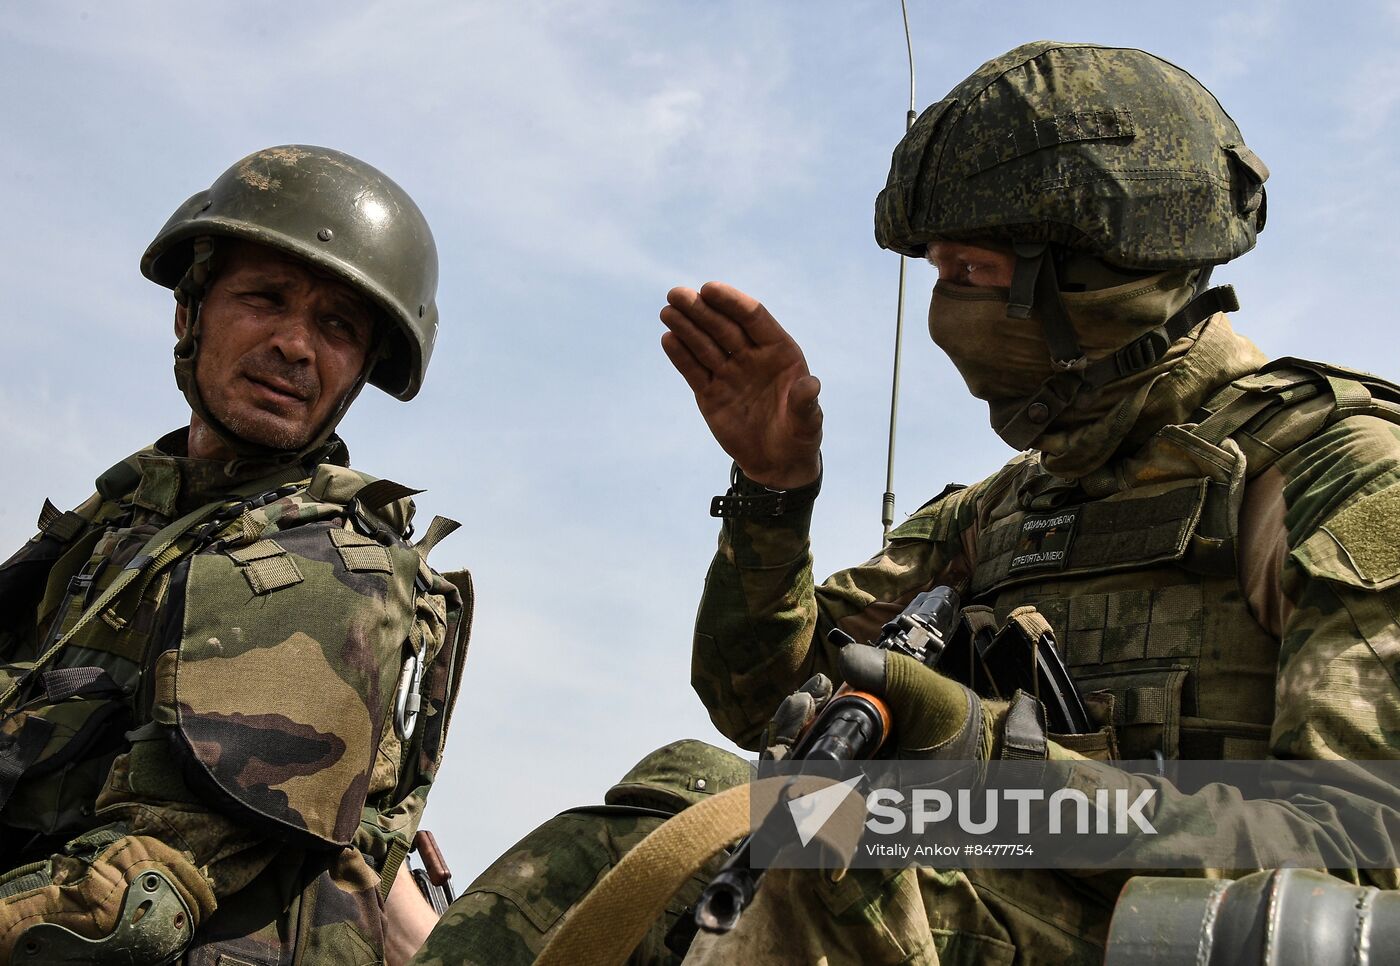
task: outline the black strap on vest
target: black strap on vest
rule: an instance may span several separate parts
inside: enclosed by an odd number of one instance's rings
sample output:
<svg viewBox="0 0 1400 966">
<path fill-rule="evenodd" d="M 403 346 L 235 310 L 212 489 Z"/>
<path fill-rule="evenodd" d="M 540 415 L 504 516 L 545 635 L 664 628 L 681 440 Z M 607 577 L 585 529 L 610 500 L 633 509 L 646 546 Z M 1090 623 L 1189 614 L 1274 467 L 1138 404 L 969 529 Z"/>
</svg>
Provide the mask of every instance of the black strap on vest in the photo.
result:
<svg viewBox="0 0 1400 966">
<path fill-rule="evenodd" d="M 4 808 L 19 781 L 45 748 L 55 728 L 54 723 L 43 719 L 29 717 L 16 735 L 9 737 L 0 737 L 0 809 Z"/>
<path fill-rule="evenodd" d="M 123 691 L 105 668 L 92 666 L 55 669 L 43 672 L 40 678 L 47 702 L 54 704 L 75 697 L 113 697 L 125 695 Z"/>
<path fill-rule="evenodd" d="M 1047 755 L 1046 718 L 1043 704 L 1031 695 L 1018 688 L 1008 710 L 1003 727 L 1003 738 L 1001 758 L 1005 760 L 1045 760 Z"/>
</svg>

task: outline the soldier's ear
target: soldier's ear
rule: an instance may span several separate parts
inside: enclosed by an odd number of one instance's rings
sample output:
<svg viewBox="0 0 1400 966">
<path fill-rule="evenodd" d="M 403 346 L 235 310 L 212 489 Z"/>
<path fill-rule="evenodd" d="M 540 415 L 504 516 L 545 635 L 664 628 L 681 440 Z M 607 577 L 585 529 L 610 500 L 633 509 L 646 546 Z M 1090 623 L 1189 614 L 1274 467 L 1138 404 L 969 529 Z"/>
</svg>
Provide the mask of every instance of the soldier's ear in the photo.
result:
<svg viewBox="0 0 1400 966">
<path fill-rule="evenodd" d="M 188 321 L 188 313 L 185 305 L 177 303 L 175 312 L 174 325 L 174 329 L 177 339 L 182 339 L 187 329 Z"/>
</svg>

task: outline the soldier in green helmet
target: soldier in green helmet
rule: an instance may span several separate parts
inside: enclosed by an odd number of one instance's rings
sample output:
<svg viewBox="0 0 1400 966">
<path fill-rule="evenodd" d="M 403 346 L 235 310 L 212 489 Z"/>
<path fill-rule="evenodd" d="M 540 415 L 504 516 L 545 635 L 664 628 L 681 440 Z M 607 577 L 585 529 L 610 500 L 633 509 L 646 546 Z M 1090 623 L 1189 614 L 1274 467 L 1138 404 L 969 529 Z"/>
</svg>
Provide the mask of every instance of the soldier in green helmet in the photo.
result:
<svg viewBox="0 0 1400 966">
<path fill-rule="evenodd" d="M 878 244 L 937 266 L 928 326 L 975 396 L 987 402 L 994 431 L 1021 453 L 976 485 L 949 487 L 910 516 L 871 560 L 815 584 L 807 531 L 821 476 L 819 387 L 798 346 L 756 299 L 720 283 L 669 292 L 662 347 L 688 383 L 713 434 L 735 462 L 733 485 L 714 515 L 725 516 L 693 639 L 693 684 L 721 732 L 752 749 L 775 711 L 810 718 L 831 686 L 806 679 L 818 674 L 886 696 L 896 720 L 893 747 L 909 758 L 1397 759 L 1400 742 L 1400 388 L 1369 375 L 1291 358 L 1274 362 L 1230 326 L 1233 292 L 1209 287 L 1211 269 L 1250 250 L 1266 220 L 1265 167 L 1213 96 L 1183 69 L 1140 50 L 1038 41 L 989 61 L 921 115 L 898 147 L 874 217 Z M 1126 876 L 987 869 L 951 872 L 923 868 L 855 871 L 843 878 L 774 872 L 734 933 L 701 937 L 691 955 L 698 962 L 772 962 L 775 934 L 787 962 L 1101 963 L 1113 901 Z M 994 702 L 902 655 L 826 640 L 833 627 L 867 642 L 918 593 L 946 583 L 1000 626 L 1016 608 L 1034 607 L 1095 716 L 1094 735 L 1047 735 L 1036 699 Z M 1258 813 L 1281 833 L 1350 843 L 1326 814 L 1266 800 Z M 1189 844 L 1196 798 L 1182 795 L 1153 819 L 1159 831 Z M 1400 815 L 1338 793 L 1389 842 Z M 1363 867 L 1332 871 L 1366 886 L 1400 887 L 1400 869 Z"/>
<path fill-rule="evenodd" d="M 735 755 L 695 739 L 675 741 L 646 755 L 604 795 L 604 804 L 572 808 L 550 819 L 517 842 L 480 875 L 452 905 L 412 962 L 414 966 L 527 966 L 534 961 L 570 911 L 627 852 L 669 818 L 696 803 L 750 780 L 749 764 Z M 705 870 L 690 879 L 672 898 L 627 960 L 630 966 L 672 966 L 680 963 L 694 931 L 691 906 L 722 862 L 716 856 Z"/>
<path fill-rule="evenodd" d="M 175 373 L 191 411 L 188 423 L 101 474 L 93 497 L 69 512 L 45 504 L 37 535 L 0 569 L 0 963 L 245 964 L 403 962 L 426 933 L 423 901 L 400 871 L 437 769 L 465 654 L 472 599 L 466 573 L 445 577 L 427 565 L 429 550 L 456 525 L 438 517 L 411 543 L 414 489 L 352 470 L 336 425 L 366 382 L 406 401 L 419 391 L 437 333 L 437 255 L 428 223 L 405 191 L 370 164 L 327 148 L 289 144 L 248 155 L 176 210 L 140 260 L 143 275 L 175 292 Z"/>
</svg>

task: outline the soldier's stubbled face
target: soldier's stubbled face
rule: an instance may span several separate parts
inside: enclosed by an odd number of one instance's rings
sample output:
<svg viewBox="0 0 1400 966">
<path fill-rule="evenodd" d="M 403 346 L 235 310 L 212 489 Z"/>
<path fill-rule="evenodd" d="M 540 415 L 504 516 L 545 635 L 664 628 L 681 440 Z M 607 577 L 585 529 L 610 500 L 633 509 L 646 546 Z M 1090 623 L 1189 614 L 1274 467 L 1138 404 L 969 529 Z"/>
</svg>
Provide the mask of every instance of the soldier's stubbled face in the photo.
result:
<svg viewBox="0 0 1400 966">
<path fill-rule="evenodd" d="M 376 313 L 350 286 L 296 258 L 256 244 L 241 241 L 226 243 L 218 249 L 215 273 L 202 305 L 196 381 L 205 406 L 227 429 L 245 441 L 294 452 L 310 442 L 358 381 L 373 343 Z M 177 334 L 183 334 L 186 318 L 182 308 L 176 318 Z"/>
</svg>

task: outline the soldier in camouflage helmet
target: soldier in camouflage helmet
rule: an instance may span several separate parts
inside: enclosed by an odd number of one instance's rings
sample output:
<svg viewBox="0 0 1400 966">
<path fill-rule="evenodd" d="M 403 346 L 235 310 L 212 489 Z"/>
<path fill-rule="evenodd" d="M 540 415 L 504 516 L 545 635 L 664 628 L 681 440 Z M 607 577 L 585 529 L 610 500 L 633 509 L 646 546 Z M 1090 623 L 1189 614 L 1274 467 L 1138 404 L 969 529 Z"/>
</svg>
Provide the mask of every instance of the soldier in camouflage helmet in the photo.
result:
<svg viewBox="0 0 1400 966">
<path fill-rule="evenodd" d="M 175 376 L 191 407 L 189 423 L 100 475 L 95 496 L 68 513 L 46 504 L 35 536 L 0 571 L 0 963 L 368 963 L 404 961 L 427 930 L 409 877 L 397 878 L 439 761 L 465 650 L 472 596 L 464 573 L 450 581 L 427 566 L 427 551 L 455 525 L 439 518 L 411 545 L 412 489 L 351 470 L 336 426 L 367 381 L 406 401 L 420 387 L 436 334 L 437 253 L 426 220 L 404 190 L 367 163 L 328 148 L 285 144 L 246 157 L 177 209 L 140 261 L 146 277 L 175 291 Z"/>
<path fill-rule="evenodd" d="M 571 809 L 551 818 L 513 846 L 474 881 L 443 918 L 413 961 L 415 966 L 524 966 L 533 962 L 569 912 L 620 858 L 666 820 L 700 800 L 750 780 L 750 765 L 735 755 L 697 740 L 682 740 L 667 745 L 643 757 L 605 796 L 605 804 Z M 630 966 L 669 966 L 680 963 L 694 930 L 689 908 L 721 864 L 722 855 L 684 885 L 673 897 L 627 961 Z"/>
<path fill-rule="evenodd" d="M 1206 287 L 1211 268 L 1250 250 L 1265 222 L 1267 170 L 1210 93 L 1185 71 L 1144 51 L 1039 41 L 989 61 L 921 116 L 895 150 L 888 183 L 875 204 L 878 243 L 937 266 L 929 332 L 990 412 L 993 430 L 1022 453 L 980 484 L 950 487 L 912 514 L 873 559 L 814 586 L 807 530 L 821 475 L 819 386 L 793 340 L 756 300 L 724 284 L 672 289 L 662 313 L 664 350 L 691 387 L 710 429 L 735 462 L 734 483 L 718 514 L 726 517 L 696 623 L 692 682 L 721 732 L 751 748 L 783 698 L 816 672 L 886 695 L 896 718 L 895 748 L 908 755 L 967 758 L 1007 756 L 1006 720 L 1044 721 L 1029 696 L 1010 706 L 989 700 L 901 655 L 826 642 L 832 627 L 867 642 L 919 592 L 948 583 L 1000 625 L 1016 607 L 1036 607 L 1095 717 L 1096 734 L 1065 736 L 1018 730 L 1018 757 L 1396 759 L 1400 729 L 1400 390 L 1377 378 L 1318 363 L 1269 358 L 1231 328 L 1232 291 Z M 766 885 L 734 934 L 703 938 L 691 954 L 699 962 L 761 962 L 776 933 L 792 961 L 1099 963 L 1120 875 L 1062 877 L 1052 872 L 900 870 L 852 873 L 840 882 L 794 872 Z M 1260 802 L 1260 822 L 1287 816 L 1279 834 L 1348 839 L 1321 814 Z M 1189 850 L 1197 798 L 1181 795 L 1152 819 L 1160 834 Z M 1378 842 L 1400 817 L 1369 801 L 1337 802 L 1373 818 Z M 1397 869 L 1338 869 L 1350 879 L 1393 889 Z"/>
</svg>

